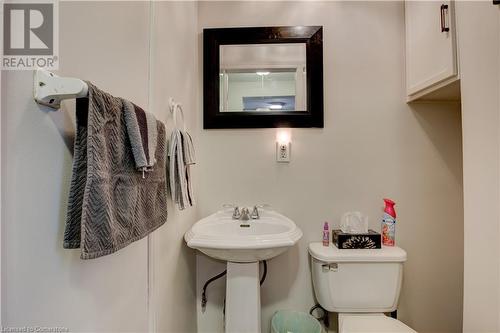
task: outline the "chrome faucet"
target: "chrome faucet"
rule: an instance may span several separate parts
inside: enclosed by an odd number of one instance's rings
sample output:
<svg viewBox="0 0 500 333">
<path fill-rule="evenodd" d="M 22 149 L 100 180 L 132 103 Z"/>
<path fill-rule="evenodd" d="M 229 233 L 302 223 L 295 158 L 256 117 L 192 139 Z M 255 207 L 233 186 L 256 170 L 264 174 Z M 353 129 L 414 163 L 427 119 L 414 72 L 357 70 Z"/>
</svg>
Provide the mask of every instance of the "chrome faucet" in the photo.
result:
<svg viewBox="0 0 500 333">
<path fill-rule="evenodd" d="M 241 215 L 240 220 L 247 221 L 250 219 L 250 213 L 248 208 L 244 207 L 241 211 Z"/>
<path fill-rule="evenodd" d="M 246 207 L 241 208 L 241 210 L 238 206 L 231 204 L 226 204 L 222 206 L 225 208 L 233 208 L 232 218 L 235 220 L 240 220 L 247 221 L 251 219 L 254 220 L 260 219 L 260 215 L 259 208 L 269 207 L 269 205 L 254 205 L 254 206 L 251 213 L 250 214 L 250 209 Z"/>
</svg>

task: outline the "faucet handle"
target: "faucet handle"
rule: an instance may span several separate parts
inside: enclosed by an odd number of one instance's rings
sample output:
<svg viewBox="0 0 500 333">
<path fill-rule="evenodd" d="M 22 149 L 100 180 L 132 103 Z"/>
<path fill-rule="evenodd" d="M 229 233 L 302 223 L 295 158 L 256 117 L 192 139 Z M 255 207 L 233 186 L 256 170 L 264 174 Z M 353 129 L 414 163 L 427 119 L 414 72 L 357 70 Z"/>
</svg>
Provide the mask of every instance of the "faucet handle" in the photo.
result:
<svg viewBox="0 0 500 333">
<path fill-rule="evenodd" d="M 258 219 L 260 218 L 259 209 L 266 209 L 270 207 L 272 207 L 268 204 L 255 204 L 251 216 L 252 219 Z"/>
<path fill-rule="evenodd" d="M 252 212 L 250 216 L 253 219 L 259 219 L 260 217 L 258 209 L 258 207 L 256 204 L 253 208 Z"/>
<path fill-rule="evenodd" d="M 235 208 L 234 206 L 234 210 L 233 213 L 232 218 L 238 220 L 236 219 L 240 219 L 241 215 L 241 213 L 239 209 L 240 208 L 236 206 Z"/>
<path fill-rule="evenodd" d="M 222 206 L 225 212 L 227 212 L 227 210 L 231 210 L 232 212 L 232 218 L 234 219 L 238 219 L 241 217 L 241 213 L 239 208 L 237 205 L 233 204 L 223 204 Z"/>
</svg>

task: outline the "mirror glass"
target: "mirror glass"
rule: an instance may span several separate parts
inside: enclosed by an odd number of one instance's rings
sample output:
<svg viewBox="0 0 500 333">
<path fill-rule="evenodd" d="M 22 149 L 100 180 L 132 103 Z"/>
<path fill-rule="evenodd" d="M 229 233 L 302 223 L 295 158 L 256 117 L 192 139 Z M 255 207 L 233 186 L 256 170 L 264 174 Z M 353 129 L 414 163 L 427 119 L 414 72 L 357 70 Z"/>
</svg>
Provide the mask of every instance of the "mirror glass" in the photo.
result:
<svg viewBox="0 0 500 333">
<path fill-rule="evenodd" d="M 275 44 L 248 44 L 220 45 L 219 83 L 220 112 L 275 112 L 306 111 L 306 43 L 279 43 Z"/>
</svg>

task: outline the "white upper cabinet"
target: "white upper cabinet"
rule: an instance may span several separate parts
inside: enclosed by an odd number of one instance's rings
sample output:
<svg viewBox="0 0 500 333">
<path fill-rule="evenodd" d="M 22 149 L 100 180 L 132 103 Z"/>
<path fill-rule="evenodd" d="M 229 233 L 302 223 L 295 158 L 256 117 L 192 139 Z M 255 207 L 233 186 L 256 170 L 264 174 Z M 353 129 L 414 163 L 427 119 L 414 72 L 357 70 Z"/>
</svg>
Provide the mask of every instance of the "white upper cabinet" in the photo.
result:
<svg viewBox="0 0 500 333">
<path fill-rule="evenodd" d="M 453 1 L 405 1 L 406 50 L 406 78 L 408 101 L 419 99 L 459 99 L 459 85 L 457 80 L 459 79 L 457 53 L 454 5 Z"/>
</svg>

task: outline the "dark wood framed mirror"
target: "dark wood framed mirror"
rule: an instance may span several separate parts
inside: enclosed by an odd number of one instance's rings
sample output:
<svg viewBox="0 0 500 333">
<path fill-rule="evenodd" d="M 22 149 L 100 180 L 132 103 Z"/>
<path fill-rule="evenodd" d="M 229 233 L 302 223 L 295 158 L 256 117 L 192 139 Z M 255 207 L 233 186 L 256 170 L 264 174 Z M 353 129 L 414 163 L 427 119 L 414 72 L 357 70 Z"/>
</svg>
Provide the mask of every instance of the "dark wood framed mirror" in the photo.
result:
<svg viewBox="0 0 500 333">
<path fill-rule="evenodd" d="M 239 128 L 312 127 L 322 128 L 324 124 L 323 109 L 323 59 L 322 26 L 284 26 L 279 27 L 212 28 L 203 30 L 203 103 L 204 121 L 203 125 L 205 129 Z"/>
</svg>

